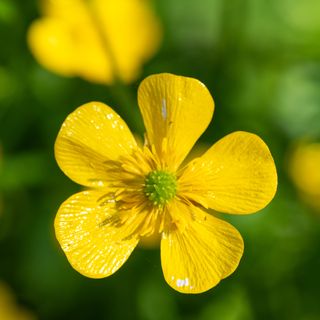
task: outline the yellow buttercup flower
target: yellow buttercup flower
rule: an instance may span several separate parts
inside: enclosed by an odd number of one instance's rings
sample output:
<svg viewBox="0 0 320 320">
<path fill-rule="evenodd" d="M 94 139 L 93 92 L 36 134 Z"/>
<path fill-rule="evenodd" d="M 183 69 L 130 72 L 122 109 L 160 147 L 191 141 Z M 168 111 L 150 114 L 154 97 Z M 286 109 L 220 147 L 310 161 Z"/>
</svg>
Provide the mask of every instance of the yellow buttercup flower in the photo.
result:
<svg viewBox="0 0 320 320">
<path fill-rule="evenodd" d="M 139 148 L 132 134 L 123 120 L 108 106 L 99 102 L 90 102 L 78 108 L 67 117 L 58 135 L 55 145 L 55 157 L 62 171 L 74 181 L 91 189 L 73 195 L 61 205 L 55 220 L 56 236 L 70 263 L 79 272 L 88 277 L 97 278 L 107 277 L 117 271 L 129 257 L 141 238 L 157 232 L 161 234 L 161 262 L 165 279 L 172 288 L 183 293 L 200 293 L 210 289 L 235 270 L 243 253 L 243 241 L 238 231 L 228 223 L 205 212 L 209 208 L 222 212 L 237 214 L 247 214 L 255 212 L 266 206 L 274 196 L 277 184 L 277 176 L 273 159 L 267 146 L 257 135 L 244 132 L 233 132 L 216 143 L 205 153 L 184 166 L 180 165 L 195 143 L 210 123 L 214 109 L 214 103 L 208 89 L 199 80 L 168 74 L 151 75 L 141 83 L 138 92 L 138 101 L 146 129 L 146 140 L 143 148 Z"/>
<path fill-rule="evenodd" d="M 33 314 L 17 304 L 15 300 L 15 298 L 11 290 L 4 282 L 0 281 L 0 319 L 3 320 L 34 320 L 37 318 Z"/>
<path fill-rule="evenodd" d="M 158 21 L 152 11 L 147 0 L 42 0 L 42 7 L 43 17 L 33 22 L 28 33 L 28 41 L 30 49 L 40 64 L 52 71 L 64 76 L 78 76 L 93 82 L 111 84 L 117 76 L 126 83 L 135 80 L 138 76 L 143 63 L 147 61 L 155 52 L 159 46 L 161 37 L 160 26 Z"/>
<path fill-rule="evenodd" d="M 319 165 L 320 161 L 320 143 L 314 142 L 300 142 L 296 147 L 292 153 L 290 158 L 289 165 L 289 173 L 291 177 L 293 182 L 299 191 L 302 198 L 314 208 L 320 211 L 320 169 Z"/>
<path fill-rule="evenodd" d="M 0 143 L 0 174 L 3 169 L 2 166 L 2 157 L 3 159 L 2 152 L 2 146 Z M 1 194 L 0 195 L 0 218 L 1 218 L 3 211 L 3 202 Z"/>
</svg>

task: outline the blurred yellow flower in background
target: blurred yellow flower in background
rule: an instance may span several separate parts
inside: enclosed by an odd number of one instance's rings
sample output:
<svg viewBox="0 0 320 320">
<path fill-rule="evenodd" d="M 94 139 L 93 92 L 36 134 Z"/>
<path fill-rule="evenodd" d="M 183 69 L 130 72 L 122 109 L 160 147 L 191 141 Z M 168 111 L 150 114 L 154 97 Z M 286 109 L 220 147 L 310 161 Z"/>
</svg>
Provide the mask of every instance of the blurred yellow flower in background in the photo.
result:
<svg viewBox="0 0 320 320">
<path fill-rule="evenodd" d="M 301 193 L 301 195 L 305 201 L 311 205 L 314 209 L 320 210 L 320 143 L 312 142 L 314 143 L 300 142 L 296 147 L 291 155 L 289 169 L 289 173 L 295 185 Z"/>
<path fill-rule="evenodd" d="M 0 319 L 3 320 L 35 320 L 36 318 L 35 316 L 28 311 L 21 307 L 17 304 L 11 291 L 9 287 L 4 283 L 0 281 Z"/>
<path fill-rule="evenodd" d="M 148 0 L 42 0 L 41 5 L 43 16 L 31 24 L 28 34 L 28 41 L 31 51 L 40 64 L 52 71 L 64 76 L 78 76 L 95 83 L 112 84 L 117 78 L 124 82 L 131 82 L 139 76 L 143 64 L 155 53 L 159 46 L 161 38 L 161 30 L 159 22 L 152 11 Z"/>
<path fill-rule="evenodd" d="M 2 165 L 3 158 L 2 151 L 2 146 L 0 143 L 0 175 L 2 170 L 3 170 Z M 3 202 L 1 192 L 0 194 L 0 218 L 1 218 L 3 210 Z"/>
<path fill-rule="evenodd" d="M 214 109 L 214 102 L 207 88 L 199 80 L 167 74 L 148 76 L 141 84 L 138 91 L 138 101 L 146 129 L 146 140 L 143 148 L 139 148 L 127 125 L 109 106 L 98 102 L 87 103 L 70 114 L 62 125 L 55 144 L 55 157 L 62 171 L 74 181 L 91 189 L 73 195 L 60 206 L 55 221 L 56 236 L 70 263 L 79 272 L 88 277 L 97 278 L 107 277 L 117 271 L 128 258 L 142 237 L 161 233 L 161 262 L 165 279 L 172 288 L 183 293 L 201 293 L 218 284 L 220 280 L 230 275 L 237 267 L 243 253 L 243 240 L 238 231 L 228 223 L 205 212 L 209 208 L 223 213 L 244 214 L 253 213 L 265 207 L 274 196 L 277 186 L 277 175 L 273 159 L 267 146 L 257 135 L 244 132 L 234 132 L 221 139 L 200 157 L 193 160 L 186 165 L 180 165 L 211 121 Z"/>
</svg>

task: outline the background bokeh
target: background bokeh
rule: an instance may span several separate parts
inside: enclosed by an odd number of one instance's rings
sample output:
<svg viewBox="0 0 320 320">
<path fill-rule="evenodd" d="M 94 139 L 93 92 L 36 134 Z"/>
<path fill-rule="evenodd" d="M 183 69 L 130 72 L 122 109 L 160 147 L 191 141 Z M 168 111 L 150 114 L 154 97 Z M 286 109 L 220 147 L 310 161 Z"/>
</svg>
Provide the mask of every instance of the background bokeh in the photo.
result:
<svg viewBox="0 0 320 320">
<path fill-rule="evenodd" d="M 154 0 L 152 4 L 162 26 L 162 44 L 153 58 L 144 64 L 142 74 L 131 84 L 94 84 L 78 78 L 68 78 L 55 75 L 38 64 L 28 49 L 26 37 L 29 26 L 40 15 L 37 1 L 0 0 L 0 281 L 3 288 L 0 292 L 0 308 L 4 308 L 6 296 L 11 295 L 17 310 L 27 311 L 26 319 L 127 319 L 160 320 L 164 319 L 237 320 L 265 319 L 314 320 L 320 319 L 320 206 L 312 206 L 301 193 L 291 177 L 289 168 L 295 148 L 303 141 L 320 142 L 320 2 L 316 0 L 197 0 Z M 101 280 L 94 280 L 83 277 L 71 268 L 54 236 L 53 221 L 59 205 L 68 197 L 79 190 L 78 186 L 65 177 L 56 164 L 53 153 L 53 145 L 59 129 L 66 116 L 81 104 L 94 100 L 108 103 L 124 118 L 135 133 L 142 136 L 143 129 L 136 101 L 136 92 L 140 81 L 148 74 L 168 72 L 197 78 L 206 84 L 216 101 L 214 120 L 200 141 L 209 145 L 231 131 L 244 130 L 259 134 L 269 146 L 276 162 L 279 176 L 279 185 L 276 197 L 268 207 L 255 215 L 226 217 L 243 235 L 245 242 L 245 252 L 239 267 L 234 274 L 206 293 L 199 295 L 183 295 L 172 290 L 163 280 L 158 249 L 138 249 L 115 275 Z M 18 315 L 9 315 L 9 310 L 0 320 L 20 319 Z M 301 171 L 305 175 L 314 173 Z M 320 170 L 320 164 L 313 169 Z"/>
</svg>

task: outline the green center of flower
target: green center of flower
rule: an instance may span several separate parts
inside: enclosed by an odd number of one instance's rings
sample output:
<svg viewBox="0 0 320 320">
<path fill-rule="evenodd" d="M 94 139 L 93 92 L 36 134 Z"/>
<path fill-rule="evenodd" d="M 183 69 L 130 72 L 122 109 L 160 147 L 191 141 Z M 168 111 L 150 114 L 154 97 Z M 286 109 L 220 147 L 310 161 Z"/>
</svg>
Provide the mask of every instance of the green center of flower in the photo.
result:
<svg viewBox="0 0 320 320">
<path fill-rule="evenodd" d="M 172 199 L 176 195 L 177 187 L 177 183 L 175 175 L 171 173 L 165 171 L 159 170 L 150 172 L 145 179 L 145 186 L 144 190 L 145 194 L 150 201 L 155 205 L 162 207 Z"/>
</svg>

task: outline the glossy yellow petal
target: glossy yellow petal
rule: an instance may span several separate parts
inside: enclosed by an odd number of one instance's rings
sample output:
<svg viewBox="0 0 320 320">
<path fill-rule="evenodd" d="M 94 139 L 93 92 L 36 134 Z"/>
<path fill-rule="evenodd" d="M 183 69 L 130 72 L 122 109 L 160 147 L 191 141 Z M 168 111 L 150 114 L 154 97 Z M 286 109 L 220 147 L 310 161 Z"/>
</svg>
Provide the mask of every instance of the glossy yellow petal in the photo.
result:
<svg viewBox="0 0 320 320">
<path fill-rule="evenodd" d="M 117 218 L 117 212 L 115 208 L 115 202 L 109 197 L 101 192 L 92 190 L 79 193 L 74 195 L 64 202 L 59 209 L 55 221 L 55 228 L 56 236 L 70 263 L 76 270 L 87 277 L 96 278 L 106 277 L 112 274 L 118 270 L 128 258 L 138 243 L 138 239 L 127 232 L 127 226 L 114 223 Z"/>
<path fill-rule="evenodd" d="M 34 21 L 28 31 L 28 44 L 33 54 L 40 64 L 52 71 L 64 76 L 73 76 L 75 72 L 75 48 L 72 40 L 69 26 L 67 24 L 63 23 L 56 19 L 52 18 L 45 18 Z"/>
<path fill-rule="evenodd" d="M 161 242 L 161 260 L 163 272 L 167 283 L 174 289 L 183 293 L 201 293 L 210 289 L 219 283 L 219 281 L 232 273 L 237 267 L 243 253 L 243 241 L 238 231 L 228 223 L 214 217 L 205 213 L 198 208 L 180 204 L 175 209 L 180 211 L 179 214 L 192 215 L 193 219 L 181 230 L 179 223 L 173 223 L 171 227 L 164 233 Z"/>
<path fill-rule="evenodd" d="M 106 185 L 108 178 L 107 170 L 108 166 L 108 161 L 113 161 L 117 160 L 122 156 L 129 155 L 137 147 L 133 136 L 124 121 L 110 107 L 98 102 L 90 102 L 80 107 L 68 116 L 61 128 L 55 144 L 55 156 L 58 163 L 63 172 L 74 181 L 85 186 L 98 187 Z"/>
<path fill-rule="evenodd" d="M 147 133 L 148 143 L 155 146 L 156 152 L 163 163 L 172 170 L 177 169 L 194 144 L 210 123 L 214 109 L 214 102 L 207 88 L 199 81 L 195 79 L 169 74 L 158 74 L 147 77 L 141 84 L 138 91 L 138 101 L 145 125 Z"/>
<path fill-rule="evenodd" d="M 277 175 L 275 165 L 273 159 L 267 146 L 258 136 L 245 132 L 235 132 L 228 135 L 216 143 L 201 157 L 195 160 L 189 164 L 179 180 L 180 184 L 180 193 L 185 197 L 200 203 L 205 207 L 209 207 L 220 212 L 239 214 L 247 214 L 255 212 L 263 208 L 271 201 L 275 194 L 277 186 Z"/>
</svg>

